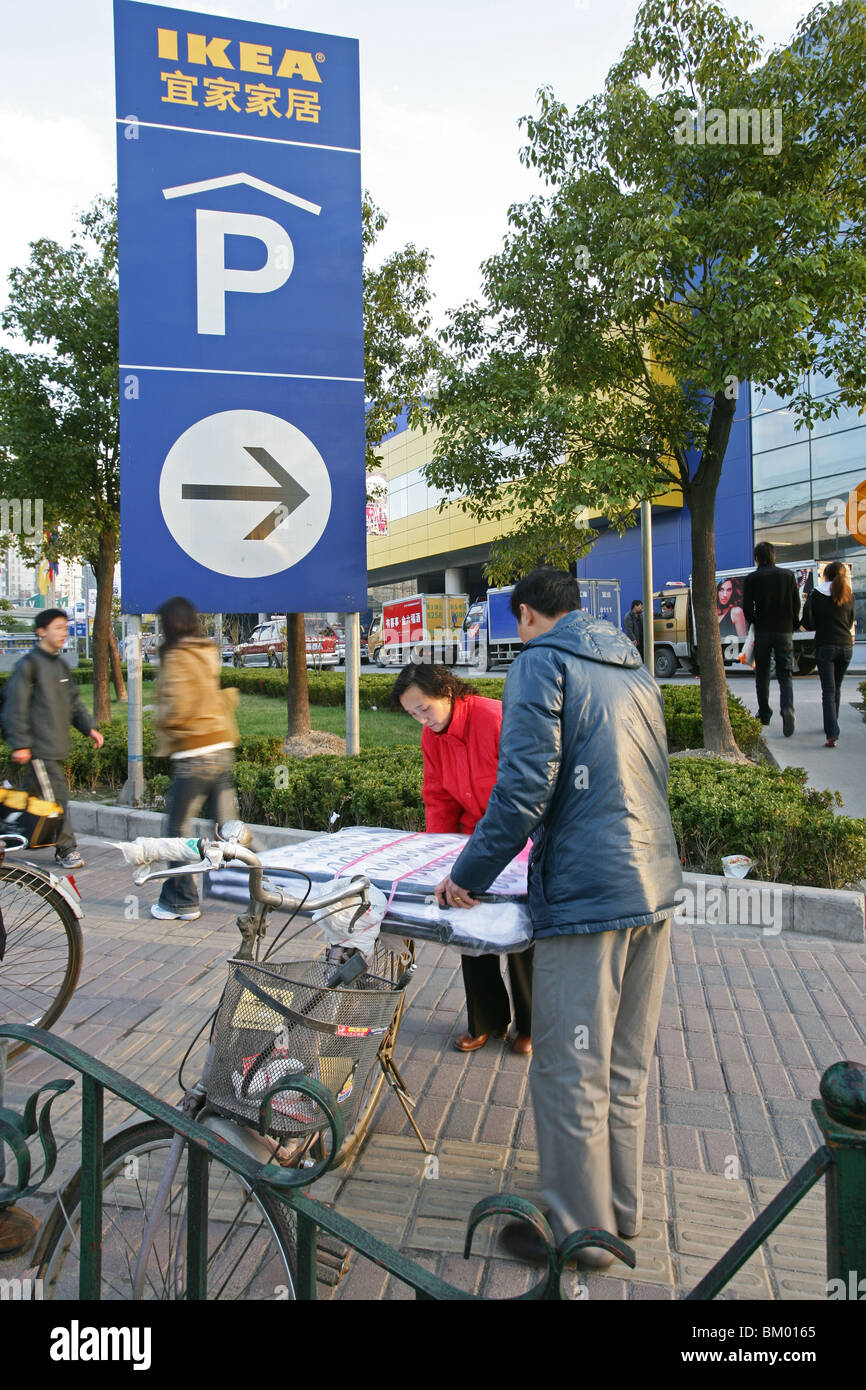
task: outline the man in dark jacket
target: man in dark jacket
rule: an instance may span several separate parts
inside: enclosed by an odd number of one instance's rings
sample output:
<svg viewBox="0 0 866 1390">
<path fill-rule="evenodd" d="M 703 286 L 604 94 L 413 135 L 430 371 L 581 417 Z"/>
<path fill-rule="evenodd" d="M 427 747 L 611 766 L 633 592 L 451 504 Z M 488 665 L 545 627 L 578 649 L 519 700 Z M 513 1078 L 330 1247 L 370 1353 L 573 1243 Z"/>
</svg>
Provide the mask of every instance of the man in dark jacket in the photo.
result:
<svg viewBox="0 0 866 1390">
<path fill-rule="evenodd" d="M 92 739 L 97 749 L 102 747 L 103 739 L 81 699 L 69 667 L 59 654 L 68 638 L 67 615 L 61 609 L 54 608 L 41 611 L 34 622 L 38 644 L 16 664 L 7 686 L 3 712 L 4 734 L 12 749 L 12 761 L 27 766 L 27 787 L 40 797 L 42 789 L 31 765 L 33 758 L 42 761 L 54 798 L 64 808 L 64 817 L 55 847 L 56 862 L 64 869 L 83 868 L 84 861 L 78 851 L 67 811 L 68 789 L 63 763 L 70 749 L 69 731 L 70 723 Z"/>
<path fill-rule="evenodd" d="M 743 593 L 743 610 L 746 621 L 755 625 L 755 646 L 754 651 L 758 716 L 764 726 L 769 725 L 772 715 L 769 700 L 771 654 L 775 658 L 776 674 L 780 689 L 780 709 L 784 735 L 789 738 L 795 729 L 793 691 L 793 631 L 800 626 L 800 596 L 793 573 L 789 570 L 775 568 L 775 549 L 769 542 L 760 542 L 755 547 L 754 553 L 757 569 L 745 577 Z"/>
<path fill-rule="evenodd" d="M 667 801 L 668 757 L 660 691 L 630 641 L 613 625 L 581 612 L 578 582 L 558 570 L 535 570 L 516 585 L 510 599 L 524 646 L 507 676 L 498 775 L 486 812 L 437 894 L 440 903 L 470 908 L 533 834 L 529 871 L 529 906 L 535 942 L 532 1084 L 545 1207 L 558 1244 L 579 1228 L 593 1227 L 633 1238 L 641 1227 L 646 1091 L 669 952 L 670 922 L 682 873 Z M 527 1225 L 507 1225 L 502 1237 L 512 1253 L 533 1260 L 544 1252 L 539 1238 Z M 581 1265 L 604 1268 L 614 1258 L 599 1247 L 588 1247 L 576 1256 Z"/>
<path fill-rule="evenodd" d="M 623 629 L 625 633 L 635 645 L 643 659 L 643 604 L 639 598 L 632 601 L 631 607 L 623 622 Z"/>
</svg>

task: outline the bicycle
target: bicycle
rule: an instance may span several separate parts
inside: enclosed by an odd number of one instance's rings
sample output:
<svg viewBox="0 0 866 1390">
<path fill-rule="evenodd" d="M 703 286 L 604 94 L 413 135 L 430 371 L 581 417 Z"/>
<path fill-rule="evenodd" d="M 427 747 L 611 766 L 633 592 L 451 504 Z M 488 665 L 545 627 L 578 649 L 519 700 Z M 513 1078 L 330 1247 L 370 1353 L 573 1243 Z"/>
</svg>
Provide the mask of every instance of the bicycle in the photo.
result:
<svg viewBox="0 0 866 1390">
<path fill-rule="evenodd" d="M 31 864 L 5 864 L 5 854 L 29 847 L 25 836 L 0 831 L 0 1019 L 49 1029 L 63 1013 L 76 987 L 83 960 L 83 940 L 80 921 L 84 914 L 74 882 Z M 23 1053 L 28 1044 L 21 1042 L 10 1048 L 7 1061 L 11 1062 Z"/>
<path fill-rule="evenodd" d="M 363 955 L 330 952 L 299 967 L 309 975 L 309 982 L 290 981 L 289 1002 L 306 987 L 310 997 L 295 1009 L 279 1004 L 287 995 L 274 985 L 264 992 L 251 975 L 249 962 L 258 962 L 271 910 L 288 907 L 291 915 L 260 963 L 262 972 L 295 915 L 349 904 L 358 918 L 369 904 L 369 881 L 362 877 L 312 897 L 310 880 L 302 897 L 262 886 L 262 863 L 242 841 L 249 834 L 239 821 L 218 829 L 216 843 L 197 842 L 202 861 L 137 877 L 137 883 L 187 872 L 203 873 L 236 859 L 248 866 L 251 910 L 237 921 L 242 933 L 241 950 L 229 961 L 230 977 L 216 1016 L 201 1077 L 188 1090 L 183 1084 L 183 1065 L 204 1028 L 200 1028 L 181 1065 L 178 1079 L 185 1093 L 178 1108 L 223 1139 L 266 1164 L 309 1168 L 311 1183 L 327 1167 L 344 1162 L 366 1132 L 386 1079 L 392 1085 L 411 1120 L 411 1102 L 392 1057 L 405 1002 L 404 990 L 414 968 L 414 943 L 392 950 L 380 947 L 368 971 Z M 104 1143 L 103 1163 L 102 1298 L 185 1298 L 186 1188 L 186 1141 L 157 1120 L 128 1127 Z M 274 1099 L 269 1133 L 255 1132 L 259 1104 L 251 1082 L 278 1050 L 273 1041 L 236 1077 L 234 1103 L 215 1107 L 208 1092 L 227 1071 L 216 1045 L 224 1011 L 234 1019 L 240 1006 L 261 1010 L 261 995 L 267 999 L 266 1014 L 274 1009 L 318 1032 L 380 1033 L 374 1062 L 355 1097 L 352 1130 L 331 1163 L 333 1139 L 329 1123 L 311 1111 L 316 1085 L 302 1092 L 287 1090 Z M 293 1212 L 266 1192 L 259 1193 L 227 1168 L 212 1163 L 208 1191 L 208 1297 L 293 1299 L 295 1290 L 295 1228 Z M 78 1272 L 75 1248 L 80 1221 L 81 1175 L 79 1170 L 59 1197 L 42 1231 L 35 1259 L 46 1297 L 76 1297 Z M 365 991 L 392 996 L 388 1027 L 361 1029 L 333 1021 L 347 1017 Z M 171 841 L 180 859 L 182 847 L 196 842 Z M 290 1060 L 286 1080 L 299 1076 Z M 246 1107 L 249 1118 L 239 1122 L 236 1113 Z"/>
</svg>

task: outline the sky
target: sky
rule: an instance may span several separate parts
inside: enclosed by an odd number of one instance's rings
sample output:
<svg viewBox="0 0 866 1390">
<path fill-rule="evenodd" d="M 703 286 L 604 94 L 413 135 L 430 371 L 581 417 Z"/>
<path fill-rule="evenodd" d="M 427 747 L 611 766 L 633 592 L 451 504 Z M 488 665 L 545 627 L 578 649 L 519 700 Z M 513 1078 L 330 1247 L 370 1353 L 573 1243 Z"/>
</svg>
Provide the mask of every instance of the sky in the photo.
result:
<svg viewBox="0 0 866 1390">
<path fill-rule="evenodd" d="M 540 189 L 535 177 L 519 164 L 520 117 L 534 111 L 536 89 L 546 84 L 571 108 L 601 89 L 607 72 L 632 36 L 636 0 L 464 0 L 463 4 L 343 0 L 232 0 L 228 2 L 166 6 L 354 37 L 360 40 L 363 183 L 391 219 L 379 247 L 385 253 L 410 240 L 434 253 L 431 275 L 435 321 L 441 323 L 447 310 L 478 294 L 480 261 L 497 251 L 507 227 L 507 207 Z M 115 183 L 112 0 L 35 0 L 25 5 L 6 1 L 0 64 L 0 303 L 10 268 L 26 263 L 29 243 L 39 236 L 67 239 L 76 212 Z M 787 41 L 808 5 L 804 0 L 739 0 L 727 8 L 750 22 L 771 46 Z"/>
</svg>

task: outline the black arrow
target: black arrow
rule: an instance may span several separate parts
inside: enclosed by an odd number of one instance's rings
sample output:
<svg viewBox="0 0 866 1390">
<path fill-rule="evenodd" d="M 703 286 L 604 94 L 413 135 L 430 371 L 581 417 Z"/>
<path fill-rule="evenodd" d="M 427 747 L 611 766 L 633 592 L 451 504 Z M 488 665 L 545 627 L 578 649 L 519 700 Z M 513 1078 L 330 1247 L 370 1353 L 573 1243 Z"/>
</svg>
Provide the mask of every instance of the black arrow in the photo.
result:
<svg viewBox="0 0 866 1390">
<path fill-rule="evenodd" d="M 199 484 L 182 484 L 182 500 L 196 500 L 276 501 L 278 505 L 244 538 L 250 540 L 265 540 L 287 516 L 292 514 L 310 495 L 264 448 L 244 446 L 246 452 L 269 473 L 278 487 L 233 485 Z"/>
</svg>

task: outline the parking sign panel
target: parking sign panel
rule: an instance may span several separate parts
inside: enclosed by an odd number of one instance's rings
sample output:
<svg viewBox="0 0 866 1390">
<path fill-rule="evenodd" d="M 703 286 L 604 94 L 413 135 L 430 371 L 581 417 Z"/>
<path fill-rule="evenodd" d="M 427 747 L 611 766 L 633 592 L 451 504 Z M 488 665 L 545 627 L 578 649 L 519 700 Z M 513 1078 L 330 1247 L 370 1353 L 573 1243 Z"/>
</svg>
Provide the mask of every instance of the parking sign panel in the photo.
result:
<svg viewBox="0 0 866 1390">
<path fill-rule="evenodd" d="M 183 592 L 205 611 L 357 610 L 366 604 L 361 214 L 357 45 L 355 41 L 116 0 L 121 392 L 121 492 L 123 603 L 129 612 L 150 611 L 172 593 Z"/>
</svg>

